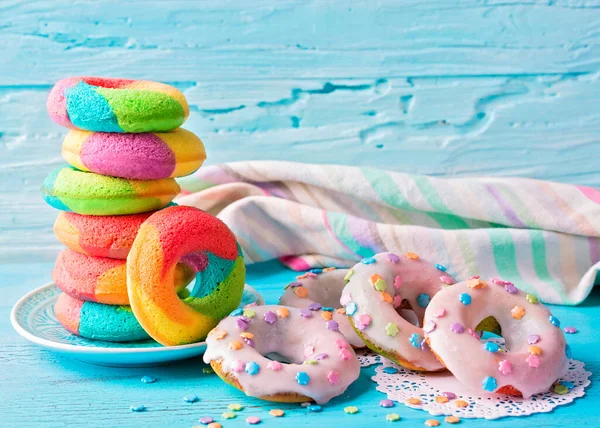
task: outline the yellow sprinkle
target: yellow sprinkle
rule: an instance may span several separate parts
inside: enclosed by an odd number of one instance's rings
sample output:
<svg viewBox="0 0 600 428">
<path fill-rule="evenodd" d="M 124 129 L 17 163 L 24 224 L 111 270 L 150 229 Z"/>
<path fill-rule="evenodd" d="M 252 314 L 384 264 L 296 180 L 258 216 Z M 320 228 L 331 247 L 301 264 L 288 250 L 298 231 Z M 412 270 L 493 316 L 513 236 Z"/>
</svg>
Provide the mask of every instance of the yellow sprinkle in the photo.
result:
<svg viewBox="0 0 600 428">
<path fill-rule="evenodd" d="M 239 334 L 241 337 L 249 339 L 253 339 L 254 338 L 254 334 L 250 332 L 243 332 Z"/>
<path fill-rule="evenodd" d="M 229 349 L 234 350 L 238 350 L 242 348 L 242 343 L 236 340 L 233 340 L 229 342 Z"/>
<path fill-rule="evenodd" d="M 422 403 L 420 399 L 416 398 L 410 398 L 406 400 L 407 405 L 408 404 L 415 405 L 421 405 Z"/>
<path fill-rule="evenodd" d="M 511 316 L 516 319 L 520 319 L 525 315 L 525 311 L 523 307 L 517 306 L 515 306 L 511 311 Z"/>
<path fill-rule="evenodd" d="M 344 412 L 348 414 L 356 414 L 359 410 L 357 407 L 353 406 L 348 406 L 344 408 Z"/>
<path fill-rule="evenodd" d="M 226 337 L 227 336 L 227 332 L 222 330 L 213 329 L 210 333 L 209 335 L 216 340 L 220 340 Z"/>
<path fill-rule="evenodd" d="M 438 403 L 442 403 L 440 404 L 446 403 L 450 400 L 447 397 L 443 396 L 437 396 L 433 399 Z"/>
<path fill-rule="evenodd" d="M 445 422 L 451 424 L 455 424 L 460 422 L 460 418 L 456 416 L 448 416 L 445 418 Z"/>
<path fill-rule="evenodd" d="M 254 318 L 256 315 L 255 311 L 251 309 L 244 309 L 243 312 L 243 316 L 249 318 Z"/>
<path fill-rule="evenodd" d="M 276 313 L 279 317 L 283 318 L 287 318 L 289 315 L 289 311 L 288 309 L 284 307 L 279 307 L 281 308 L 276 309 Z"/>
<path fill-rule="evenodd" d="M 440 425 L 440 422 L 437 420 L 433 419 L 429 419 L 425 421 L 425 425 L 429 427 L 436 427 Z"/>
<path fill-rule="evenodd" d="M 324 267 L 323 272 L 327 272 L 332 271 L 336 269 L 335 267 L 327 267 L 329 268 L 325 268 Z"/>
<path fill-rule="evenodd" d="M 387 303 L 392 303 L 393 300 L 391 295 L 390 294 L 386 292 L 382 292 L 381 295 L 382 299 Z"/>
<path fill-rule="evenodd" d="M 478 278 L 472 278 L 467 281 L 467 286 L 471 288 L 478 289 L 484 288 L 487 287 L 487 283 L 484 281 Z"/>
<path fill-rule="evenodd" d="M 459 399 L 454 401 L 454 405 L 459 408 L 464 408 L 468 406 L 469 404 L 468 402 Z"/>
<path fill-rule="evenodd" d="M 371 275 L 370 279 L 371 285 L 374 285 L 378 280 L 383 279 L 380 275 L 375 273 L 376 274 Z"/>
<path fill-rule="evenodd" d="M 233 403 L 228 405 L 228 409 L 234 411 L 240 411 L 245 407 L 242 405 L 237 403 Z"/>
<path fill-rule="evenodd" d="M 541 348 L 537 347 L 539 346 L 532 345 L 528 347 L 528 352 L 531 354 L 536 355 L 540 355 L 542 352 Z"/>
<path fill-rule="evenodd" d="M 207 425 L 207 428 L 222 428 L 222 425 L 220 423 L 216 422 L 212 422 Z"/>
<path fill-rule="evenodd" d="M 417 254 L 413 252 L 406 252 L 405 255 L 408 258 L 412 260 L 418 260 L 419 258 L 418 254 Z"/>
<path fill-rule="evenodd" d="M 235 413 L 231 412 L 226 412 L 221 415 L 223 419 L 232 419 L 236 417 L 237 415 Z"/>
<path fill-rule="evenodd" d="M 294 292 L 296 295 L 297 296 L 301 298 L 304 298 L 308 296 L 308 290 L 304 287 L 301 286 L 294 288 Z"/>
<path fill-rule="evenodd" d="M 331 320 L 332 318 L 332 313 L 328 311 L 321 311 L 321 317 L 326 320 Z"/>
<path fill-rule="evenodd" d="M 269 411 L 269 414 L 274 417 L 280 417 L 284 416 L 285 412 L 283 410 L 279 409 L 273 409 Z"/>
<path fill-rule="evenodd" d="M 386 415 L 386 420 L 392 422 L 393 422 L 397 421 L 401 419 L 400 415 L 395 413 L 391 413 Z"/>
</svg>

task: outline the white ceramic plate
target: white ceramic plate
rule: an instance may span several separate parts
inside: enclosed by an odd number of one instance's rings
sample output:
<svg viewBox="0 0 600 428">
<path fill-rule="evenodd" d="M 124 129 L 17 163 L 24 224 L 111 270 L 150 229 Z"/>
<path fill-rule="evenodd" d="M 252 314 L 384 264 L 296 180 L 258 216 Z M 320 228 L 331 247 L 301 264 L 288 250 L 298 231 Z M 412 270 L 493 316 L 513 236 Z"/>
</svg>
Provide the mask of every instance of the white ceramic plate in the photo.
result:
<svg viewBox="0 0 600 428">
<path fill-rule="evenodd" d="M 23 296 L 14 306 L 11 313 L 11 323 L 18 334 L 33 343 L 47 349 L 81 361 L 98 365 L 120 367 L 136 367 L 157 365 L 201 355 L 205 349 L 205 342 L 171 347 L 165 347 L 152 340 L 148 340 L 136 342 L 116 343 L 86 339 L 72 334 L 62 327 L 55 317 L 54 310 L 54 305 L 61 292 L 53 283 L 49 283 Z M 258 292 L 246 284 L 240 307 L 251 303 L 264 304 L 264 301 Z"/>
</svg>

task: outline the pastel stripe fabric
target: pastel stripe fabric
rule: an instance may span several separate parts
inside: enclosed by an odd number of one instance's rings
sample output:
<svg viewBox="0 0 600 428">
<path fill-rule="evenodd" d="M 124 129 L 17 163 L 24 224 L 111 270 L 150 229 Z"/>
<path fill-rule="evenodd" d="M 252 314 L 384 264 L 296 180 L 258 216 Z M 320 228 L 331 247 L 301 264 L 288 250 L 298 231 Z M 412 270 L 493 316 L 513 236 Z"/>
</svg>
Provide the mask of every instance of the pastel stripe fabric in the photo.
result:
<svg viewBox="0 0 600 428">
<path fill-rule="evenodd" d="M 545 302 L 571 305 L 583 302 L 595 283 L 600 264 L 600 189 L 521 178 L 439 178 L 366 168 L 334 165 L 320 165 L 273 161 L 251 161 L 205 167 L 180 181 L 185 194 L 176 199 L 179 204 L 196 206 L 220 217 L 237 235 L 248 264 L 278 258 L 289 267 L 298 271 L 327 266 L 348 267 L 365 257 L 384 251 L 416 252 L 423 258 L 444 265 L 458 280 L 478 275 L 488 278 L 498 277 L 514 282 L 518 287 L 537 295 Z"/>
</svg>

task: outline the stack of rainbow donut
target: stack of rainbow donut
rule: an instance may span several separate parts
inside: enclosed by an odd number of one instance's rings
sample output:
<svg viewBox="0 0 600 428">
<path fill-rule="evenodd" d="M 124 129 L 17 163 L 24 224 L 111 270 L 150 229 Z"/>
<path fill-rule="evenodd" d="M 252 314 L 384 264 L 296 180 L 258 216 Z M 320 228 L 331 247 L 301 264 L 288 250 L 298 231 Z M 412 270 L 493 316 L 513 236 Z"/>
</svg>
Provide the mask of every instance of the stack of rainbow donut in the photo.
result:
<svg viewBox="0 0 600 428">
<path fill-rule="evenodd" d="M 188 116 L 188 106 L 183 94 L 171 86 L 147 81 L 82 77 L 60 80 L 49 95 L 48 110 L 54 122 L 71 129 L 63 144 L 62 154 L 69 164 L 50 173 L 41 188 L 47 203 L 61 211 L 54 227 L 57 238 L 68 247 L 58 256 L 52 278 L 63 292 L 54 308 L 59 322 L 72 333 L 91 339 L 111 341 L 132 341 L 151 338 L 168 347 L 207 340 L 204 359 L 224 381 L 254 397 L 281 402 L 313 401 L 322 404 L 343 393 L 359 376 L 360 368 L 354 349 L 366 347 L 408 369 L 429 372 L 448 370 L 468 388 L 481 393 L 501 393 L 527 397 L 547 390 L 566 372 L 569 349 L 557 318 L 534 296 L 501 279 L 470 278 L 458 284 L 445 267 L 424 260 L 414 253 L 382 253 L 366 258 L 349 269 L 312 269 L 289 284 L 277 305 L 257 306 L 253 304 L 239 308 L 245 280 L 244 260 L 235 236 L 222 221 L 196 208 L 169 205 L 180 189 L 174 178 L 195 172 L 206 158 L 203 143 L 192 133 L 178 128 Z M 504 334 L 506 347 L 481 338 L 483 328 Z M 282 357 L 283 362 L 272 359 L 273 353 Z"/>
</svg>

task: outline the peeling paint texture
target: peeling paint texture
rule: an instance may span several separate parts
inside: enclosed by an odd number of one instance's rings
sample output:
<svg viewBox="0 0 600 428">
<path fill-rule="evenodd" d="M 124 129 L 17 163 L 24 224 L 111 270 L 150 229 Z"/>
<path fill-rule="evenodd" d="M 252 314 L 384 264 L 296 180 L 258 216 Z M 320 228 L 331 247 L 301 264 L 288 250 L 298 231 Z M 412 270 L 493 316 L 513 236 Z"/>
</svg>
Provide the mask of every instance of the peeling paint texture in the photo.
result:
<svg viewBox="0 0 600 428">
<path fill-rule="evenodd" d="M 190 102 L 191 116 L 184 126 L 204 139 L 209 157 L 207 164 L 250 159 L 269 159 L 362 165 L 423 174 L 465 176 L 481 175 L 526 176 L 600 187 L 597 160 L 600 156 L 600 0 L 512 0 L 297 1 L 293 0 L 244 2 L 240 0 L 212 2 L 170 1 L 87 1 L 76 2 L 3 0 L 0 4 L 0 44 L 3 54 L 0 71 L 0 259 L 51 258 L 60 247 L 50 231 L 56 213 L 42 202 L 38 187 L 49 170 L 62 163 L 59 146 L 66 131 L 51 122 L 45 111 L 45 100 L 53 82 L 70 75 L 96 75 L 164 81 L 181 89 Z"/>
</svg>

